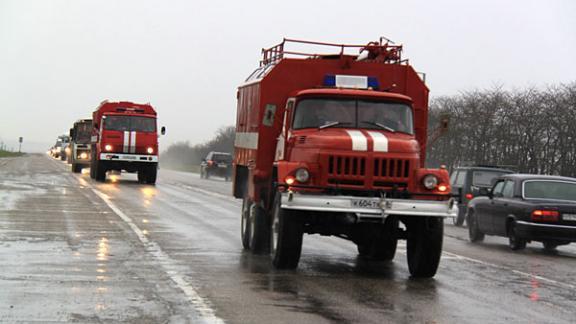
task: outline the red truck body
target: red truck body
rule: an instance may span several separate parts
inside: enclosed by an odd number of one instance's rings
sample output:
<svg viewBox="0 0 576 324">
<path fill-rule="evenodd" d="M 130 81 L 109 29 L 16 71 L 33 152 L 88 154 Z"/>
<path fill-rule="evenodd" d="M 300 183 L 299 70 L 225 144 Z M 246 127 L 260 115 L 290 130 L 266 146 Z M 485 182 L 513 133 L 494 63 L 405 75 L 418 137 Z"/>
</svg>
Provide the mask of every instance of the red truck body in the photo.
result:
<svg viewBox="0 0 576 324">
<path fill-rule="evenodd" d="M 303 233 L 333 235 L 351 240 L 358 245 L 360 255 L 388 260 L 394 256 L 397 239 L 411 236 L 433 237 L 432 241 L 409 241 L 409 267 L 414 276 L 431 276 L 435 274 L 441 254 L 443 218 L 454 214 L 447 171 L 443 169 L 425 169 L 428 114 L 428 88 L 418 74 L 401 56 L 402 46 L 373 41 L 367 45 L 348 45 L 286 40 L 280 44 L 262 52 L 264 57 L 259 66 L 238 89 L 238 98 L 234 167 L 234 196 L 244 200 L 242 215 L 242 241 L 245 247 L 256 253 L 272 251 L 274 265 L 281 268 L 295 268 L 299 260 Z M 295 43 L 338 49 L 334 54 L 315 54 L 287 51 L 284 46 Z M 391 128 L 364 115 L 370 113 L 378 116 L 399 111 L 395 126 Z M 316 124 L 311 120 L 323 112 L 333 116 L 323 116 L 332 120 Z M 360 50 L 358 55 L 345 54 L 348 49 Z M 399 221 L 405 224 L 405 231 L 398 226 Z"/>
<path fill-rule="evenodd" d="M 130 102 L 112 102 L 104 101 L 93 113 L 92 126 L 92 153 L 91 176 L 100 181 L 104 181 L 108 170 L 112 170 L 134 172 L 138 172 L 139 181 L 153 184 L 156 180 L 158 157 L 157 113 L 150 104 L 138 104 Z"/>
</svg>

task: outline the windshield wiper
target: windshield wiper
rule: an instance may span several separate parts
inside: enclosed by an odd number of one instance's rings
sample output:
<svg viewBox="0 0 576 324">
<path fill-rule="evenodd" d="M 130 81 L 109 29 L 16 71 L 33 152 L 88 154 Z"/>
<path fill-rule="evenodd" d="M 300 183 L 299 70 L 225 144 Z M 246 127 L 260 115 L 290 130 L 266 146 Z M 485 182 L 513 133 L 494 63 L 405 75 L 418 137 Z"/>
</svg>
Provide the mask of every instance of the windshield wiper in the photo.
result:
<svg viewBox="0 0 576 324">
<path fill-rule="evenodd" d="M 330 122 L 325 124 L 318 127 L 318 129 L 323 129 L 339 125 L 349 124 L 351 123 L 345 122 L 333 121 L 335 122 Z"/>
<path fill-rule="evenodd" d="M 394 133 L 397 131 L 389 127 L 377 122 L 367 121 L 362 121 L 362 123 L 365 123 L 377 126 L 381 128 Z"/>
</svg>

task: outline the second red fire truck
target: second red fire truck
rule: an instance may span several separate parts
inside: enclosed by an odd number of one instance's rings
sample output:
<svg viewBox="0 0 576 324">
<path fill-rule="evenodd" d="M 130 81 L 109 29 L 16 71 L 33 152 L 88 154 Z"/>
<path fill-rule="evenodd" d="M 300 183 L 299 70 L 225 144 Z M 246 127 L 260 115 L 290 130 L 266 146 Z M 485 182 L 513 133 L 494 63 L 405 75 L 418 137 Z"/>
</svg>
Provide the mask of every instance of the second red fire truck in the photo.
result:
<svg viewBox="0 0 576 324">
<path fill-rule="evenodd" d="M 105 101 L 93 112 L 92 127 L 92 135 L 91 139 L 92 149 L 90 176 L 98 181 L 105 181 L 107 171 L 114 170 L 118 171 L 137 172 L 139 182 L 153 185 L 156 181 L 158 165 L 158 147 L 157 114 L 153 107 L 149 104 L 138 104 L 130 102 L 111 102 Z M 166 128 L 162 127 L 161 134 L 165 133 Z"/>
</svg>

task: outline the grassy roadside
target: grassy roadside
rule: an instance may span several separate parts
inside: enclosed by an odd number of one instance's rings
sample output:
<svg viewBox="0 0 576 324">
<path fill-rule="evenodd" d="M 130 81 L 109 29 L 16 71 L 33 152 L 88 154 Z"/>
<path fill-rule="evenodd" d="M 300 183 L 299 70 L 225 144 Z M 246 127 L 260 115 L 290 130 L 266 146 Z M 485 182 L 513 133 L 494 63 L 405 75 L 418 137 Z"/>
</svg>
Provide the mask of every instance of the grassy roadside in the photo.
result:
<svg viewBox="0 0 576 324">
<path fill-rule="evenodd" d="M 167 164 L 169 165 L 160 164 L 160 168 L 162 169 L 162 168 L 171 170 L 187 172 L 196 173 L 200 173 L 200 166 L 198 165 L 177 165 Z"/>
<path fill-rule="evenodd" d="M 0 158 L 9 157 L 16 157 L 23 156 L 25 153 L 12 152 L 3 150 L 0 150 Z"/>
</svg>

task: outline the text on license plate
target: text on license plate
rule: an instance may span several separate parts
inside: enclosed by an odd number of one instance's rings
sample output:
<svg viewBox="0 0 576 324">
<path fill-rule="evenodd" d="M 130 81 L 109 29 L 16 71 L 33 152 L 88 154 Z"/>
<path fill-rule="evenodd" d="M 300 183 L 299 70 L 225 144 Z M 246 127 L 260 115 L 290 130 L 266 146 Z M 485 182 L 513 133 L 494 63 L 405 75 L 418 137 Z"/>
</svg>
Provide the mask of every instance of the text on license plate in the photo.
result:
<svg viewBox="0 0 576 324">
<path fill-rule="evenodd" d="M 563 220 L 576 221 L 576 214 L 563 214 L 562 217 Z"/>
<path fill-rule="evenodd" d="M 352 200 L 352 207 L 359 208 L 375 208 L 373 209 L 380 208 L 380 206 L 379 201 L 372 200 L 366 199 L 354 199 L 356 200 Z"/>
</svg>

